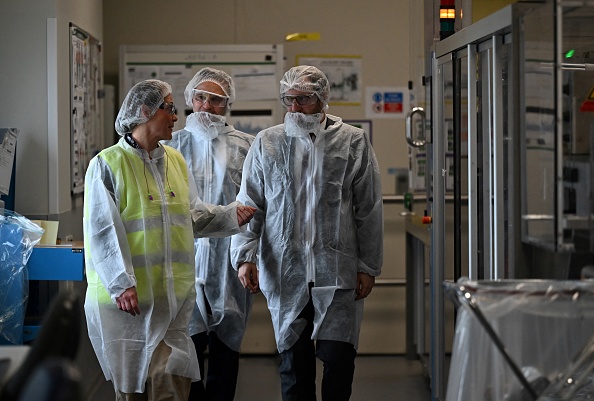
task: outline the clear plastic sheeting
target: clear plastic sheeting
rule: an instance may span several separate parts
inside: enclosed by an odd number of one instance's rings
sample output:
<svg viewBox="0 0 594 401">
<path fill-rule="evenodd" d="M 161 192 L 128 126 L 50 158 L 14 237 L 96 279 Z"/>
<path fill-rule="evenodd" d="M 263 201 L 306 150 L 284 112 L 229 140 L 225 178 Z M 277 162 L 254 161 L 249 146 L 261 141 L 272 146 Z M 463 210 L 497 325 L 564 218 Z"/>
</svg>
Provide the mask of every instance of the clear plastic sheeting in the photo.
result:
<svg viewBox="0 0 594 401">
<path fill-rule="evenodd" d="M 23 344 L 23 330 L 24 318 L 28 297 L 28 276 L 26 266 L 33 248 L 41 239 L 44 229 L 23 216 L 5 209 L 4 215 L 0 215 L 0 344 Z"/>
<path fill-rule="evenodd" d="M 545 390 L 538 401 L 563 401 L 568 400 L 577 401 L 594 400 L 594 334 L 587 345 L 583 350 L 566 369 L 558 376 L 557 380 L 551 383 Z"/>
<path fill-rule="evenodd" d="M 467 278 L 461 278 L 456 283 L 444 282 L 445 293 L 456 305 L 458 310 L 446 396 L 446 401 L 465 400 L 570 400 L 593 399 L 590 393 L 587 398 L 538 398 L 548 393 L 553 394 L 557 386 L 576 364 L 584 365 L 579 358 L 588 358 L 588 343 L 594 335 L 594 281 L 512 280 L 490 281 L 472 281 Z M 593 356 L 590 349 L 590 363 Z"/>
</svg>

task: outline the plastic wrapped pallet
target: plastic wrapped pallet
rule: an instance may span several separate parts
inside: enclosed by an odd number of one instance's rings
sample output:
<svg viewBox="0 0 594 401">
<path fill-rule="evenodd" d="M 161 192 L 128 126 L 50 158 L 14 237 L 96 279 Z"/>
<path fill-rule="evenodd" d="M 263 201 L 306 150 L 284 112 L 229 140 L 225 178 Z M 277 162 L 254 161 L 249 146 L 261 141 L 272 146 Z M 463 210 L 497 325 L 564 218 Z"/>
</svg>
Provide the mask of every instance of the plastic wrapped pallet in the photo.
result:
<svg viewBox="0 0 594 401">
<path fill-rule="evenodd" d="M 39 242 L 43 234 L 44 230 L 26 218 L 14 212 L 6 210 L 0 216 L 0 344 L 23 344 L 23 326 L 28 296 L 28 278 L 26 265 L 34 246 Z"/>
</svg>

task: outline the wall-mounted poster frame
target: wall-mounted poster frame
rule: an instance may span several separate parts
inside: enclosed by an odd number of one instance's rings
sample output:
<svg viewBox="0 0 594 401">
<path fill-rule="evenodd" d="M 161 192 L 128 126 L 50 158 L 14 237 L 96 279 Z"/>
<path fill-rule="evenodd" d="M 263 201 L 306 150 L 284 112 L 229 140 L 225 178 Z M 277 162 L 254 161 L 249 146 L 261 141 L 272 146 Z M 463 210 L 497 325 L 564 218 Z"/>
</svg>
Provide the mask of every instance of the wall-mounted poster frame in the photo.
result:
<svg viewBox="0 0 594 401">
<path fill-rule="evenodd" d="M 343 120 L 344 123 L 355 126 L 355 127 L 360 128 L 366 131 L 369 137 L 371 143 L 373 144 L 372 135 L 372 120 Z"/>
<path fill-rule="evenodd" d="M 330 82 L 331 89 L 330 104 L 338 105 L 357 106 L 361 104 L 362 95 L 361 90 L 362 64 L 362 57 L 355 55 L 296 55 L 297 65 L 312 65 L 324 72 Z"/>
<path fill-rule="evenodd" d="M 102 75 L 101 56 L 101 43 L 90 34 L 71 23 L 70 28 L 71 37 L 70 44 L 70 64 L 71 148 L 71 190 L 73 194 L 82 193 L 84 189 L 84 180 L 86 169 L 92 157 L 102 149 L 103 145 L 102 141 L 101 90 Z"/>
</svg>

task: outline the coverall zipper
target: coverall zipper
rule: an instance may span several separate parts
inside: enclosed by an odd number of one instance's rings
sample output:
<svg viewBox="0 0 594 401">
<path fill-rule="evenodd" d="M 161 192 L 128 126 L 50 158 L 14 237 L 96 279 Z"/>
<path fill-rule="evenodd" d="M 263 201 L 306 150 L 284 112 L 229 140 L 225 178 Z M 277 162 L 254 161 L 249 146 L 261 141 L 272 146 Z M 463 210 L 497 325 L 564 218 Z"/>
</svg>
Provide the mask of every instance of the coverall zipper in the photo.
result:
<svg viewBox="0 0 594 401">
<path fill-rule="evenodd" d="M 315 232 L 315 227 L 314 218 L 316 210 L 316 204 L 315 200 L 316 190 L 315 183 L 317 167 L 316 166 L 316 149 L 312 139 L 312 142 L 307 144 L 308 150 L 310 150 L 309 157 L 308 174 L 306 174 L 307 180 L 308 178 L 306 205 L 307 221 L 305 237 L 307 256 L 307 282 L 315 282 L 315 264 L 313 252 L 313 247 Z"/>
<path fill-rule="evenodd" d="M 177 309 L 177 300 L 176 296 L 171 262 L 172 258 L 170 242 L 170 236 L 169 232 L 171 223 L 169 213 L 167 206 L 168 198 L 169 194 L 166 194 L 164 185 L 163 178 L 159 173 L 157 164 L 157 160 L 149 159 L 148 162 L 152 173 L 159 190 L 162 208 L 162 214 L 164 222 L 163 234 L 164 240 L 164 256 L 163 271 L 167 292 L 170 322 L 175 318 Z M 167 154 L 165 153 L 162 159 L 163 163 L 164 176 L 166 177 L 167 171 Z"/>
</svg>

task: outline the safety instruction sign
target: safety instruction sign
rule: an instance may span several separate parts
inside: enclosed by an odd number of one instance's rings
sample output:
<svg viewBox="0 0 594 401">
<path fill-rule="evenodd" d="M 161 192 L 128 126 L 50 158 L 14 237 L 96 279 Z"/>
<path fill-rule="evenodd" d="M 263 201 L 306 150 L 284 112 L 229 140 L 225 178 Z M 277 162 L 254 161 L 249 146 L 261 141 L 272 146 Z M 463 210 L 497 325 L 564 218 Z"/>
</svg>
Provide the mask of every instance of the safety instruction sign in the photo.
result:
<svg viewBox="0 0 594 401">
<path fill-rule="evenodd" d="M 409 110 L 410 96 L 408 88 L 404 87 L 367 87 L 365 100 L 366 112 L 366 118 L 370 119 L 383 118 L 405 118 Z"/>
<path fill-rule="evenodd" d="M 582 112 L 594 112 L 594 87 L 592 87 L 587 98 L 585 99 L 580 108 L 581 113 Z"/>
</svg>

